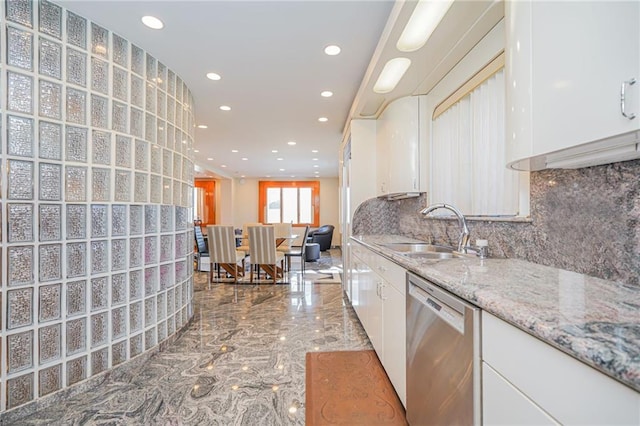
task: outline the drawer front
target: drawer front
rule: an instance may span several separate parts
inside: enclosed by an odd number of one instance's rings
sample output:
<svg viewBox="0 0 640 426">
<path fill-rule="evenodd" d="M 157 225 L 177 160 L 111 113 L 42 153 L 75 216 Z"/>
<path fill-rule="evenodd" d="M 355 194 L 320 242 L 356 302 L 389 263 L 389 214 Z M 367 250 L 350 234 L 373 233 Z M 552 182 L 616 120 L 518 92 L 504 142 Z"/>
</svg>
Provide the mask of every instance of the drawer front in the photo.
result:
<svg viewBox="0 0 640 426">
<path fill-rule="evenodd" d="M 392 286 L 404 296 L 406 293 L 406 270 L 400 266 L 385 258 L 372 252 L 374 257 L 373 268 L 388 284 Z"/>
<path fill-rule="evenodd" d="M 483 311 L 482 316 L 482 356 L 484 361 L 516 388 L 561 424 L 613 424 L 636 425 L 640 424 L 640 394 L 568 355 L 496 317 Z"/>
</svg>

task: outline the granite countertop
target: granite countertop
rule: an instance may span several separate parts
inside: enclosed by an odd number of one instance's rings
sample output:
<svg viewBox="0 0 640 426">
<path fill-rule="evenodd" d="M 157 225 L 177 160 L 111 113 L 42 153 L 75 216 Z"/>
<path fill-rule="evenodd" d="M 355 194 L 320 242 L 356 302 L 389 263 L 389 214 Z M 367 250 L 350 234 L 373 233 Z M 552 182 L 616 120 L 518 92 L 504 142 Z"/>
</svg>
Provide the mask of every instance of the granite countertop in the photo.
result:
<svg viewBox="0 0 640 426">
<path fill-rule="evenodd" d="M 462 258 L 443 260 L 421 260 L 404 256 L 377 244 L 395 242 L 417 242 L 410 238 L 392 235 L 363 235 L 352 238 L 407 269 L 498 317 L 640 392 L 640 288 L 515 259 L 496 259 Z"/>
</svg>

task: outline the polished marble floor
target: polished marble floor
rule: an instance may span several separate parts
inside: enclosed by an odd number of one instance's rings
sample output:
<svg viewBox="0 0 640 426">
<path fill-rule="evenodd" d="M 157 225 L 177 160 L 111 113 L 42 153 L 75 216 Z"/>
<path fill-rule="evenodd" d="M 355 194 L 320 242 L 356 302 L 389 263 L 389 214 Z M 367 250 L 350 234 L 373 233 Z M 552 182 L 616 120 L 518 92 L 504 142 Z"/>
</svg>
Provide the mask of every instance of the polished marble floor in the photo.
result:
<svg viewBox="0 0 640 426">
<path fill-rule="evenodd" d="M 174 344 L 150 358 L 144 365 L 134 371 L 113 375 L 98 388 L 38 412 L 14 424 L 115 425 L 304 425 L 305 375 L 305 353 L 315 351 L 355 350 L 372 348 L 352 308 L 346 303 L 339 283 L 319 279 L 340 270 L 339 250 L 332 249 L 316 264 L 308 263 L 309 268 L 303 280 L 299 271 L 291 271 L 287 285 L 251 285 L 209 284 L 206 273 L 197 273 L 195 296 L 195 319 L 188 329 Z"/>
</svg>

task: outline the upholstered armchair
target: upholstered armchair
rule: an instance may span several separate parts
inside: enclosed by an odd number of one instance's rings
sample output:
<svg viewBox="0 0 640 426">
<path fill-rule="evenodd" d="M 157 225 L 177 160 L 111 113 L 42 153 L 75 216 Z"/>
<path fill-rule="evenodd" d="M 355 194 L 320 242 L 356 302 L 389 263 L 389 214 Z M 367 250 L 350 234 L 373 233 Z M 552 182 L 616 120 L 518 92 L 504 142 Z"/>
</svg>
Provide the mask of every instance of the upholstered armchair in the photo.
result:
<svg viewBox="0 0 640 426">
<path fill-rule="evenodd" d="M 314 243 L 318 243 L 320 247 L 320 251 L 325 251 L 331 248 L 332 236 L 333 236 L 334 226 L 332 225 L 323 225 L 315 230 L 309 232 L 309 238 L 310 242 Z"/>
</svg>

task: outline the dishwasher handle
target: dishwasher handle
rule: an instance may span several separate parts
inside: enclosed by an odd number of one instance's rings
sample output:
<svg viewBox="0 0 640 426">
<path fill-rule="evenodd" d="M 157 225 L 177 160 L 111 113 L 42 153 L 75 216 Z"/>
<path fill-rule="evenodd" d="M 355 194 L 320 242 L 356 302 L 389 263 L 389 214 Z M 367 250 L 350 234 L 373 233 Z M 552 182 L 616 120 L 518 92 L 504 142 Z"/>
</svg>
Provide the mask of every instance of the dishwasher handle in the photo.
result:
<svg viewBox="0 0 640 426">
<path fill-rule="evenodd" d="M 439 298 L 414 283 L 409 280 L 409 296 L 433 312 L 437 316 L 459 332 L 459 333 L 464 335 L 464 317 L 465 319 L 464 306 L 461 310 L 454 307 L 442 300 L 444 298 Z"/>
</svg>

